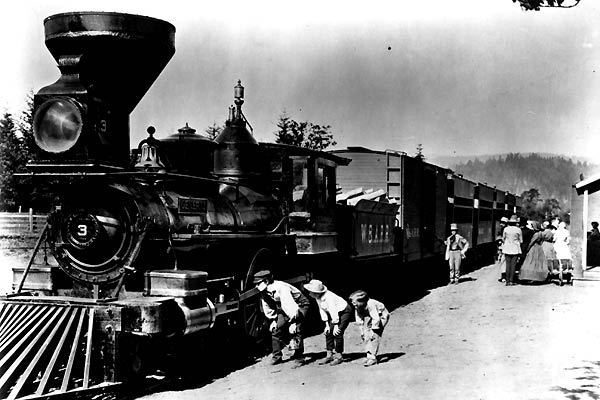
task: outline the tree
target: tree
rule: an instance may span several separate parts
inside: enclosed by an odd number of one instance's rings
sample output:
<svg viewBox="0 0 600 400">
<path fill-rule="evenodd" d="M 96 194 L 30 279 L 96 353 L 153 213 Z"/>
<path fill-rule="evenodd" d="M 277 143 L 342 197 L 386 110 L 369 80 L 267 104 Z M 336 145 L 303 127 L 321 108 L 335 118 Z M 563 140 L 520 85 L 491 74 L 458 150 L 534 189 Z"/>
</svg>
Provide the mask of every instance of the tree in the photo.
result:
<svg viewBox="0 0 600 400">
<path fill-rule="evenodd" d="M 278 129 L 275 133 L 276 138 L 275 143 L 287 144 L 297 146 L 302 146 L 305 140 L 306 132 L 308 124 L 307 122 L 298 122 L 290 118 L 285 111 L 283 111 L 276 125 Z"/>
<path fill-rule="evenodd" d="M 206 135 L 212 140 L 213 140 L 218 136 L 220 135 L 223 130 L 223 127 L 216 124 L 216 122 L 213 122 L 212 126 L 207 127 L 205 131 Z"/>
<path fill-rule="evenodd" d="M 0 209 L 4 211 L 13 210 L 18 206 L 25 197 L 18 186 L 18 179 L 12 175 L 17 172 L 23 172 L 28 157 L 26 153 L 22 142 L 17 135 L 17 130 L 12 115 L 6 111 L 0 121 Z"/>
<path fill-rule="evenodd" d="M 20 205 L 27 207 L 32 207 L 37 210 L 48 211 L 54 201 L 53 190 L 50 190 L 51 183 L 46 180 L 37 180 L 34 182 L 32 177 L 19 177 L 15 179 L 18 183 L 18 187 L 21 200 Z M 37 144 L 36 146 L 33 130 L 34 94 L 31 90 L 26 96 L 25 101 L 26 105 L 17 122 L 18 129 L 20 136 L 22 157 L 23 169 L 27 162 L 34 159 L 37 151 Z"/>
<path fill-rule="evenodd" d="M 526 11 L 534 10 L 539 11 L 543 7 L 569 8 L 573 7 L 579 4 L 580 0 L 518 0 L 512 0 L 514 4 L 518 2 L 522 9 Z"/>
<path fill-rule="evenodd" d="M 545 219 L 550 219 L 557 216 L 563 219 L 565 213 L 563 212 L 559 201 L 553 198 L 547 199 L 543 202 L 541 209 L 542 214 Z"/>
<path fill-rule="evenodd" d="M 522 201 L 522 212 L 523 216 L 529 220 L 533 220 L 538 221 L 543 218 L 543 214 L 541 213 L 541 209 L 543 201 L 537 188 L 532 188 L 521 193 Z"/>
<path fill-rule="evenodd" d="M 36 146 L 33 131 L 33 119 L 34 105 L 33 101 L 34 97 L 34 93 L 31 90 L 26 96 L 26 104 L 25 108 L 22 112 L 19 120 L 17 124 L 18 125 L 18 129 L 21 135 L 24 146 L 25 151 L 30 160 L 34 155 L 36 150 Z"/>
<path fill-rule="evenodd" d="M 274 134 L 276 143 L 286 144 L 308 148 L 315 150 L 324 150 L 329 147 L 337 144 L 332 134 L 330 125 L 321 125 L 308 122 L 298 122 L 289 117 L 284 110 L 280 115 L 277 124 L 277 130 Z"/>
<path fill-rule="evenodd" d="M 416 147 L 416 151 L 415 158 L 419 160 L 424 161 L 425 159 L 425 157 L 423 153 L 423 146 L 420 142 Z"/>
<path fill-rule="evenodd" d="M 331 127 L 330 125 L 320 125 L 316 124 L 308 123 L 308 135 L 302 145 L 305 147 L 315 150 L 323 151 L 324 150 L 331 146 L 334 146 L 338 143 L 334 140 L 332 132 L 330 131 Z"/>
</svg>

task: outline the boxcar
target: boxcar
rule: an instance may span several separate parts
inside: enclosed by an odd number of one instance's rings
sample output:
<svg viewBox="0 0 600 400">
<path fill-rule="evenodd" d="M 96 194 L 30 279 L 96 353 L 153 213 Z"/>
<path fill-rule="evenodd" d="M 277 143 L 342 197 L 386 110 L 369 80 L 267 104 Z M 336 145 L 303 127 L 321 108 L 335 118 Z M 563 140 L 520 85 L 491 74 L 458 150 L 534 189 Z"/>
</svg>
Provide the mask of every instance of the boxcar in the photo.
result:
<svg viewBox="0 0 600 400">
<path fill-rule="evenodd" d="M 459 234 L 467 239 L 473 248 L 476 243 L 476 234 L 477 230 L 474 228 L 475 216 L 475 192 L 476 184 L 472 181 L 466 179 L 458 175 L 452 175 L 450 182 L 448 194 L 448 223 L 457 223 Z"/>
<path fill-rule="evenodd" d="M 494 242 L 493 219 L 494 193 L 495 189 L 479 182 L 475 189 L 475 205 L 474 203 L 477 230 L 475 231 L 474 245 L 486 245 Z"/>
<path fill-rule="evenodd" d="M 449 170 L 425 162 L 409 156 L 402 152 L 388 151 L 376 151 L 361 147 L 350 147 L 344 150 L 336 150 L 331 153 L 353 160 L 348 166 L 338 169 L 337 180 L 340 190 L 345 192 L 358 188 L 384 191 L 390 201 L 399 205 L 397 217 L 399 228 L 398 250 L 403 262 L 412 262 L 441 255 L 444 250 L 444 241 L 447 225 L 447 191 Z"/>
</svg>

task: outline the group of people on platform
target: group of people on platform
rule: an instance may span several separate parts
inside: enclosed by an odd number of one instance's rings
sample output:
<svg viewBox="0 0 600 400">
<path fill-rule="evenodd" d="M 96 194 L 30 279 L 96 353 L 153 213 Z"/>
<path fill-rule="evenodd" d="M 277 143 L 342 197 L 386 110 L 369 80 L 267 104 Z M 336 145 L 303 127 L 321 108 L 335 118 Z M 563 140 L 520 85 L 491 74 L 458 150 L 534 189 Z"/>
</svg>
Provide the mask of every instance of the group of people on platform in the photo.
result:
<svg viewBox="0 0 600 400">
<path fill-rule="evenodd" d="M 272 339 L 272 353 L 271 364 L 275 365 L 283 362 L 283 350 L 287 344 L 293 352 L 291 358 L 294 362 L 293 369 L 305 364 L 303 340 L 303 330 L 310 307 L 309 300 L 305 293 L 316 301 L 321 318 L 325 326 L 324 330 L 326 353 L 325 357 L 319 361 L 320 365 L 338 365 L 344 361 L 344 334 L 351 321 L 355 321 L 360 330 L 366 353 L 365 368 L 378 363 L 377 355 L 383 331 L 389 320 L 390 315 L 384 304 L 369 297 L 365 291 L 359 290 L 351 294 L 348 301 L 329 290 L 320 280 L 313 279 L 304 286 L 305 292 L 292 285 L 280 280 L 275 280 L 270 270 L 263 270 L 254 274 L 254 283 L 260 294 L 260 307 L 268 321 Z"/>
<path fill-rule="evenodd" d="M 562 286 L 565 279 L 570 280 L 573 271 L 571 252 L 569 247 L 570 241 L 570 234 L 565 223 L 557 218 L 540 223 L 536 221 L 527 220 L 513 215 L 510 219 L 503 217 L 501 221 L 501 233 L 497 239 L 500 254 L 498 260 L 500 268 L 500 282 L 506 282 L 507 286 L 523 283 L 545 282 L 554 277 L 558 279 L 560 285 Z"/>
<path fill-rule="evenodd" d="M 557 218 L 541 223 L 512 215 L 510 219 L 506 217 L 501 217 L 499 234 L 496 240 L 498 251 L 497 261 L 500 268 L 500 282 L 505 282 L 508 287 L 520 283 L 546 282 L 551 278 L 556 277 L 562 287 L 566 277 L 569 281 L 572 276 L 572 260 L 570 248 L 570 236 L 566 223 Z M 460 266 L 469 247 L 468 241 L 458 233 L 458 224 L 452 223 L 450 227 L 451 234 L 446 240 L 446 259 L 449 264 L 449 278 L 451 284 L 458 283 L 460 275 Z M 600 231 L 597 235 L 600 242 Z"/>
</svg>

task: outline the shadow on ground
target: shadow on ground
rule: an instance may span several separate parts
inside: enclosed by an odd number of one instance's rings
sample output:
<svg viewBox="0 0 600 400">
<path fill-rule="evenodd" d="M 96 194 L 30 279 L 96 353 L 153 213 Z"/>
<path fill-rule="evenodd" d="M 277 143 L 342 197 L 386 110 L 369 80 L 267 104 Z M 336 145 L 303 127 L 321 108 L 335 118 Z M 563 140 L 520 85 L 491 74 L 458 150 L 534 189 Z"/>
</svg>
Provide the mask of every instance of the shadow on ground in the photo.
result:
<svg viewBox="0 0 600 400">
<path fill-rule="evenodd" d="M 579 384 L 572 387 L 556 386 L 550 390 L 563 394 L 565 399 L 573 400 L 594 399 L 600 399 L 600 385 L 596 383 L 600 378 L 600 361 L 589 361 L 584 365 L 568 368 L 566 369 L 567 373 L 574 373 L 577 375 L 574 380 Z"/>
<path fill-rule="evenodd" d="M 319 360 L 324 359 L 326 355 L 325 351 L 321 352 L 314 352 L 305 354 L 305 364 L 318 363 Z M 383 353 L 378 356 L 378 360 L 379 364 L 385 363 L 387 362 L 403 356 L 406 353 L 402 352 L 393 352 L 389 353 Z M 365 352 L 351 352 L 344 354 L 344 363 L 347 363 L 367 358 Z"/>
</svg>

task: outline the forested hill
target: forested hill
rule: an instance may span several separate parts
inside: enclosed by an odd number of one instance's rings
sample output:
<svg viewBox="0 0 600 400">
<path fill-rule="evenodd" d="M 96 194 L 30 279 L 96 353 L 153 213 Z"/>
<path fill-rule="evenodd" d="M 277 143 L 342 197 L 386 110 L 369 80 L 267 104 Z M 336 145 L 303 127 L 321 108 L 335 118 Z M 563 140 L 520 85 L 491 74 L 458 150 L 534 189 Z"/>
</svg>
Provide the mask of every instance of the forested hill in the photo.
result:
<svg viewBox="0 0 600 400">
<path fill-rule="evenodd" d="M 538 189 L 542 198 L 547 199 L 554 198 L 564 205 L 568 207 L 572 185 L 580 180 L 580 173 L 587 177 L 600 171 L 600 167 L 586 162 L 576 161 L 560 156 L 550 156 L 531 153 L 524 155 L 517 153 L 488 158 L 484 162 L 477 159 L 449 166 L 457 173 L 462 174 L 467 179 L 477 182 L 484 182 L 491 186 L 496 186 L 518 194 L 533 188 Z"/>
</svg>

